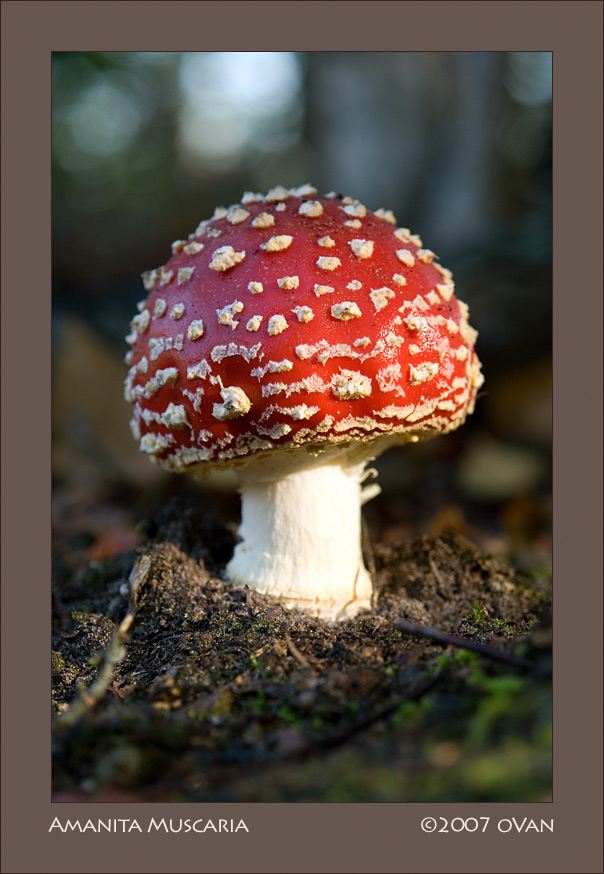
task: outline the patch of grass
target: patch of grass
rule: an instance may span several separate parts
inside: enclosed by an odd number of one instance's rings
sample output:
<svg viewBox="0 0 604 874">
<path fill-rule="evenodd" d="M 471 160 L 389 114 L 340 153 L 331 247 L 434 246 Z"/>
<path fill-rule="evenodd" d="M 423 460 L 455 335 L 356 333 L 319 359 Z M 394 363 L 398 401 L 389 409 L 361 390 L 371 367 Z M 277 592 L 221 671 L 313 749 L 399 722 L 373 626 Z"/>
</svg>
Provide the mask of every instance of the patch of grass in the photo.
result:
<svg viewBox="0 0 604 874">
<path fill-rule="evenodd" d="M 478 600 L 474 600 L 471 616 L 469 622 L 479 632 L 501 636 L 511 635 L 515 633 L 514 627 L 508 622 L 499 618 L 490 616 L 485 608 Z"/>
</svg>

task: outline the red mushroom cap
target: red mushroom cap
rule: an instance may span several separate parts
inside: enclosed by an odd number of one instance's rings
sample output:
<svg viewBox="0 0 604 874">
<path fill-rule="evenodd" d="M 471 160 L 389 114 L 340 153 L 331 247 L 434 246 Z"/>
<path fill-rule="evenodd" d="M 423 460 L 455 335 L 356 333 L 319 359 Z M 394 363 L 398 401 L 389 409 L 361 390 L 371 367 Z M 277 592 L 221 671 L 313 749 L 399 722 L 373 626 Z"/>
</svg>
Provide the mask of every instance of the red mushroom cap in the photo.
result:
<svg viewBox="0 0 604 874">
<path fill-rule="evenodd" d="M 434 262 L 437 257 L 406 229 L 397 228 L 391 212 L 372 212 L 356 201 L 333 194 L 321 197 L 308 185 L 291 191 L 278 186 L 266 196 L 245 194 L 240 205 L 217 209 L 212 219 L 202 222 L 186 241 L 177 241 L 167 265 L 142 275 L 148 296 L 130 326 L 126 397 L 133 405 L 132 429 L 143 451 L 167 469 L 178 471 L 209 463 L 215 467 L 233 466 L 276 449 L 371 440 L 389 433 L 401 441 L 417 440 L 456 428 L 472 410 L 482 378 L 474 347 L 476 333 L 467 322 L 467 307 L 455 297 L 451 273 Z"/>
</svg>

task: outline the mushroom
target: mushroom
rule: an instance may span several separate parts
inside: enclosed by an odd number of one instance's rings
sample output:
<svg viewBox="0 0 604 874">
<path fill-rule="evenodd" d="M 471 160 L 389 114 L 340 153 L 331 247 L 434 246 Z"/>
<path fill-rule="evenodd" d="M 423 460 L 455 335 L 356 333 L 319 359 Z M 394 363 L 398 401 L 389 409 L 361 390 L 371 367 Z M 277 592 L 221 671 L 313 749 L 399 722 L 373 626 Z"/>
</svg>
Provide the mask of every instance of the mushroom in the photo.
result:
<svg viewBox="0 0 604 874">
<path fill-rule="evenodd" d="M 466 305 L 455 297 L 452 274 L 436 262 L 436 256 L 386 211 L 372 212 L 356 200 L 331 193 L 323 196 L 306 184 L 292 191 L 279 186 L 265 196 L 246 192 L 240 204 L 218 209 L 186 239 L 174 242 L 169 263 L 142 275 L 148 295 L 131 323 L 125 396 L 133 406 L 132 433 L 152 461 L 170 471 L 201 475 L 212 469 L 237 468 L 243 509 L 238 544 L 226 571 L 229 579 L 280 599 L 283 603 L 332 621 L 371 607 L 372 583 L 361 554 L 361 505 L 380 490 L 367 484 L 369 462 L 393 444 L 416 442 L 457 428 L 472 411 L 482 379 Z"/>
</svg>

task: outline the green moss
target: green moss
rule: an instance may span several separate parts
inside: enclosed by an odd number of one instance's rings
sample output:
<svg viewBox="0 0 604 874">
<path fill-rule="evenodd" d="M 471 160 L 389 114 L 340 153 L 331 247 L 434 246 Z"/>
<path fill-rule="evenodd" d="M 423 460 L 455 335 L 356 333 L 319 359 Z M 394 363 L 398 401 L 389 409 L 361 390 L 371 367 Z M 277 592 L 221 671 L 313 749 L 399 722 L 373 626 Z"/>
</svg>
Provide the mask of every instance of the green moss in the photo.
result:
<svg viewBox="0 0 604 874">
<path fill-rule="evenodd" d="M 303 724 L 303 720 L 301 718 L 299 713 L 295 711 L 290 705 L 284 705 L 277 710 L 277 715 L 280 720 L 288 725 L 299 726 Z"/>
<path fill-rule="evenodd" d="M 267 712 L 268 708 L 266 692 L 262 689 L 257 691 L 257 692 L 255 697 L 249 700 L 248 705 L 254 715 L 261 716 Z"/>
<path fill-rule="evenodd" d="M 66 666 L 65 660 L 60 652 L 52 651 L 52 673 L 58 675 L 62 673 Z"/>
</svg>

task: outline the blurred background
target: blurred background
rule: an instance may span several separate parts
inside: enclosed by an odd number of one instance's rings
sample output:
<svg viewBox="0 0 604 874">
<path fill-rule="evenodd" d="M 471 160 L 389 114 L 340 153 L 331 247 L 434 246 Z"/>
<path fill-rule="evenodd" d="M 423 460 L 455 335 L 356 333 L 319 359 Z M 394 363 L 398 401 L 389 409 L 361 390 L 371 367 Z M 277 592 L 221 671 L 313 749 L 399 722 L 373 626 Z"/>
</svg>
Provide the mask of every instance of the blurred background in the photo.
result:
<svg viewBox="0 0 604 874">
<path fill-rule="evenodd" d="M 377 461 L 383 491 L 364 511 L 371 538 L 387 543 L 453 528 L 526 572 L 549 574 L 551 542 L 551 137 L 552 55 L 546 52 L 55 52 L 52 65 L 53 275 L 53 521 L 55 538 L 67 563 L 103 560 L 135 547 L 144 535 L 145 523 L 166 500 L 198 494 L 218 519 L 235 528 L 239 512 L 235 477 L 223 472 L 200 484 L 157 470 L 139 451 L 129 431 L 130 410 L 123 398 L 125 336 L 143 291 L 140 274 L 167 261 L 171 241 L 185 237 L 218 206 L 237 203 L 245 190 L 265 192 L 279 183 L 292 188 L 308 181 L 324 193 L 333 189 L 361 200 L 369 209 L 393 209 L 399 224 L 413 229 L 454 273 L 458 297 L 468 302 L 486 380 L 474 414 L 462 429 L 445 438 L 391 450 Z"/>
</svg>

